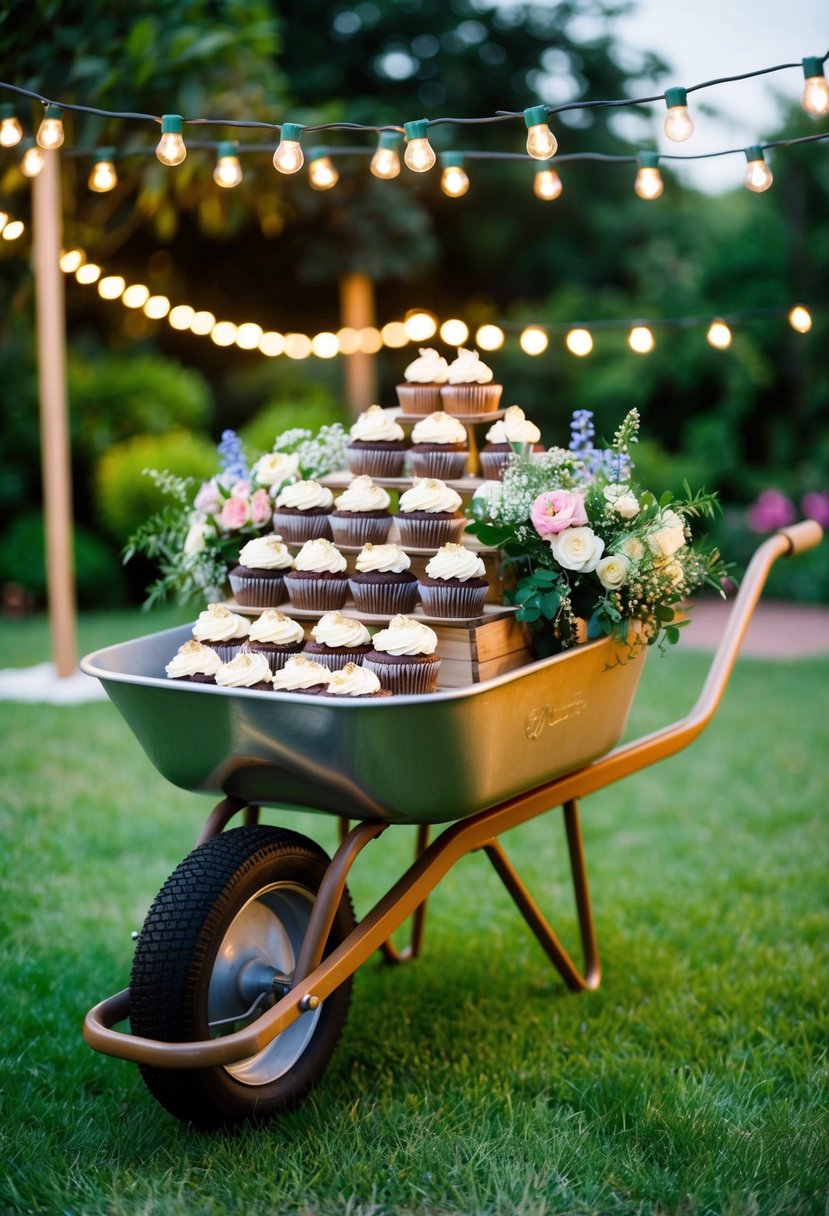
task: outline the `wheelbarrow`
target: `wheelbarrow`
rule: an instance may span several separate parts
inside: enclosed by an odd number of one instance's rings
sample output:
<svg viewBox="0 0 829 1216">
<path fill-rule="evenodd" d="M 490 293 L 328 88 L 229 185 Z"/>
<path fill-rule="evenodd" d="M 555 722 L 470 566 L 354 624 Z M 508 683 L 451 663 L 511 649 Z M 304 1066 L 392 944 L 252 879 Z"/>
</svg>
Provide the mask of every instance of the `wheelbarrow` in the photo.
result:
<svg viewBox="0 0 829 1216">
<path fill-rule="evenodd" d="M 297 1105 L 323 1073 L 342 1031 L 355 970 L 379 949 L 390 963 L 415 958 L 422 948 L 427 897 L 456 861 L 471 851 L 483 850 L 552 963 L 571 991 L 597 988 L 601 974 L 579 819 L 578 800 L 685 747 L 702 732 L 718 706 L 770 567 L 779 556 L 806 551 L 821 542 L 821 527 L 808 520 L 780 531 L 763 543 L 752 558 L 697 703 L 682 720 L 618 747 L 646 653 L 603 639 L 466 688 L 358 702 L 182 683 L 164 679 L 164 665 L 190 633 L 186 626 L 100 650 L 82 660 L 83 671 L 99 679 L 161 774 L 186 790 L 222 793 L 196 843 L 159 892 L 138 935 L 129 987 L 94 1006 L 84 1021 L 84 1040 L 99 1052 L 138 1063 L 149 1090 L 176 1117 L 204 1128 L 266 1118 Z M 583 959 L 578 967 L 547 922 L 498 841 L 502 833 L 558 806 L 562 807 Z M 396 824 L 417 824 L 416 860 L 358 923 L 345 884 L 354 861 L 368 844 Z M 260 808 L 270 806 L 311 810 L 340 817 L 340 843 L 331 860 L 317 844 L 296 832 L 259 823 Z M 390 938 L 411 917 L 411 945 L 400 951 Z M 447 824 L 431 844 L 430 825 Z M 225 830 L 240 812 L 245 825 Z M 130 1034 L 113 1028 L 129 1018 Z"/>
</svg>

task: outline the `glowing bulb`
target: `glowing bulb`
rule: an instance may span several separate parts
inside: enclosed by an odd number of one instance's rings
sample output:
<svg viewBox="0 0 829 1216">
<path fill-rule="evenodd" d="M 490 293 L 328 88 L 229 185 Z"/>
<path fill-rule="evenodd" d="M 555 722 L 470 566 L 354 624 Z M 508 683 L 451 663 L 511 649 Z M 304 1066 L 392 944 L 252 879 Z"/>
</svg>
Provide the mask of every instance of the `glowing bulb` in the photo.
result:
<svg viewBox="0 0 829 1216">
<path fill-rule="evenodd" d="M 63 251 L 60 256 L 59 263 L 61 270 L 65 273 L 74 273 L 86 260 L 84 252 L 78 249 Z"/>
<path fill-rule="evenodd" d="M 168 322 L 172 328 L 181 331 L 189 329 L 192 319 L 195 314 L 195 310 L 190 305 L 178 305 L 170 310 L 168 317 Z"/>
<path fill-rule="evenodd" d="M 94 192 L 101 193 L 112 191 L 117 184 L 117 175 L 113 161 L 115 149 L 111 148 L 99 149 L 99 150 L 88 180 L 88 188 Z"/>
<path fill-rule="evenodd" d="M 694 125 L 687 108 L 687 93 L 685 89 L 680 87 L 666 89 L 665 100 L 668 110 L 664 123 L 664 132 L 667 137 L 676 142 L 682 142 L 690 138 L 694 131 Z"/>
<path fill-rule="evenodd" d="M 400 348 L 406 345 L 408 341 L 405 326 L 402 322 L 396 321 L 392 321 L 384 325 L 381 329 L 381 336 L 384 346 L 394 349 Z"/>
<path fill-rule="evenodd" d="M 412 342 L 424 341 L 434 336 L 438 329 L 436 318 L 430 313 L 416 310 L 407 314 L 404 320 L 404 327 L 408 340 Z"/>
<path fill-rule="evenodd" d="M 17 239 L 22 235 L 25 226 L 23 222 L 19 220 L 13 220 L 6 223 L 2 231 L 2 239 L 10 241 Z"/>
<path fill-rule="evenodd" d="M 528 153 L 533 159 L 542 160 L 551 159 L 557 151 L 558 143 L 547 123 L 547 110 L 544 104 L 528 108 L 524 112 L 524 121 L 528 130 L 526 147 Z"/>
<path fill-rule="evenodd" d="M 281 131 L 281 138 L 273 157 L 273 166 L 283 174 L 292 174 L 298 172 L 304 163 L 304 156 L 300 144 L 301 125 L 293 123 L 283 123 Z"/>
<path fill-rule="evenodd" d="M 259 344 L 259 349 L 261 353 L 267 357 L 276 357 L 284 353 L 286 344 L 284 336 L 276 331 L 268 331 L 263 334 Z"/>
<path fill-rule="evenodd" d="M 46 107 L 45 116 L 38 130 L 36 138 L 39 146 L 47 150 L 56 150 L 64 143 L 64 132 L 61 107 L 50 103 Z"/>
<path fill-rule="evenodd" d="M 30 146 L 25 152 L 22 158 L 20 167 L 23 174 L 30 178 L 34 178 L 40 173 L 44 166 L 45 160 L 44 154 L 40 147 L 36 146 Z"/>
<path fill-rule="evenodd" d="M 732 339 L 732 334 L 728 325 L 723 320 L 716 320 L 711 323 L 707 333 L 707 340 L 712 347 L 722 350 L 726 349 L 730 346 Z"/>
<path fill-rule="evenodd" d="M 222 188 L 234 188 L 242 182 L 242 171 L 237 152 L 237 145 L 231 141 L 222 141 L 217 146 L 217 158 L 213 173 L 213 181 Z"/>
<path fill-rule="evenodd" d="M 496 325 L 492 324 L 484 324 L 477 329 L 475 336 L 475 342 L 477 346 L 486 351 L 493 351 L 498 349 L 503 345 L 505 338 L 504 331 Z"/>
<path fill-rule="evenodd" d="M 319 150 L 313 153 L 309 165 L 309 183 L 312 188 L 321 191 L 327 190 L 335 186 L 339 179 L 339 173 L 328 155 L 323 151 Z"/>
<path fill-rule="evenodd" d="M 815 117 L 820 117 L 829 112 L 829 87 L 824 76 L 822 59 L 815 57 L 808 57 L 803 59 L 803 66 L 805 81 L 802 97 L 802 104 L 807 113 Z M 2 134 L 0 134 L 0 142 L 2 142 Z"/>
<path fill-rule="evenodd" d="M 86 263 L 78 267 L 74 274 L 77 282 L 82 285 L 90 285 L 96 282 L 100 277 L 102 272 L 100 267 L 93 263 Z"/>
<path fill-rule="evenodd" d="M 311 343 L 311 348 L 312 352 L 317 358 L 328 359 L 332 358 L 339 354 L 339 344 L 335 333 L 329 332 L 322 332 L 315 335 Z"/>
<path fill-rule="evenodd" d="M 189 328 L 192 333 L 198 336 L 205 336 L 211 333 L 216 322 L 214 314 L 207 310 L 201 310 L 195 312 L 190 321 Z"/>
<path fill-rule="evenodd" d="M 469 189 L 469 178 L 462 166 L 462 158 L 451 154 L 447 154 L 442 157 L 443 168 L 441 178 L 441 189 L 448 197 L 455 198 L 463 196 Z"/>
<path fill-rule="evenodd" d="M 338 344 L 342 354 L 349 355 L 357 352 L 360 348 L 360 341 L 358 331 L 352 327 L 343 327 L 337 331 Z"/>
<path fill-rule="evenodd" d="M 808 332 L 812 326 L 812 317 L 808 310 L 803 306 L 796 306 L 791 309 L 788 315 L 789 324 L 798 332 L 802 334 Z"/>
<path fill-rule="evenodd" d="M 634 189 L 637 196 L 645 200 L 653 200 L 661 196 L 664 186 L 658 166 L 658 155 L 653 153 L 643 153 L 638 157 L 639 168 L 634 185 Z"/>
<path fill-rule="evenodd" d="M 565 341 L 568 350 L 574 355 L 578 357 L 583 357 L 589 354 L 593 348 L 593 340 L 589 331 L 582 328 L 576 328 L 569 331 L 566 336 Z"/>
<path fill-rule="evenodd" d="M 211 339 L 218 347 L 228 347 L 234 344 L 236 338 L 237 328 L 234 323 L 224 321 L 220 321 L 215 324 L 210 334 Z"/>
<path fill-rule="evenodd" d="M 169 114 L 162 116 L 161 127 L 161 137 L 156 150 L 157 159 L 165 165 L 173 167 L 183 162 L 186 157 L 186 148 L 182 136 L 183 119 L 181 115 Z"/>
<path fill-rule="evenodd" d="M 549 168 L 538 169 L 534 176 L 533 190 L 537 198 L 547 201 L 559 198 L 563 190 L 563 185 L 557 172 Z"/>
<path fill-rule="evenodd" d="M 773 176 L 770 169 L 765 161 L 762 148 L 758 146 L 753 146 L 744 150 L 747 162 L 744 179 L 745 186 L 752 192 L 761 193 L 768 189 L 773 184 Z"/>
<path fill-rule="evenodd" d="M 382 347 L 382 337 L 380 331 L 374 327 L 371 326 L 362 328 L 358 332 L 359 350 L 364 353 L 373 354 L 378 353 Z"/>
<path fill-rule="evenodd" d="M 306 334 L 294 333 L 290 333 L 285 335 L 285 353 L 288 358 L 299 360 L 306 358 L 311 354 L 311 341 Z"/>
<path fill-rule="evenodd" d="M 141 284 L 133 284 L 125 288 L 121 298 L 125 307 L 132 309 L 138 309 L 143 308 L 149 298 L 150 293 L 148 286 Z"/>
<path fill-rule="evenodd" d="M 245 322 L 238 326 L 234 339 L 235 343 L 240 349 L 249 350 L 257 349 L 262 338 L 263 334 L 263 330 L 257 323 L 251 322 Z"/>
<path fill-rule="evenodd" d="M 154 295 L 149 297 L 143 307 L 144 315 L 148 318 L 154 320 L 160 320 L 167 316 L 170 311 L 170 302 L 168 298 L 162 295 Z"/>
<path fill-rule="evenodd" d="M 7 148 L 16 146 L 22 138 L 22 128 L 12 106 L 5 105 L 0 110 L 0 146 Z"/>
<path fill-rule="evenodd" d="M 108 300 L 118 299 L 122 294 L 126 286 L 126 281 L 122 276 L 114 275 L 110 275 L 100 279 L 98 283 L 98 291 L 101 298 Z"/>
<path fill-rule="evenodd" d="M 449 319 L 440 326 L 439 334 L 443 342 L 450 346 L 460 347 L 468 339 L 469 333 L 468 327 L 462 320 L 456 319 Z"/>
<path fill-rule="evenodd" d="M 428 126 L 427 120 L 417 120 L 404 123 L 407 142 L 404 157 L 406 165 L 415 172 L 425 172 L 432 168 L 436 162 L 436 155 L 430 144 L 427 136 Z"/>
<path fill-rule="evenodd" d="M 644 354 L 650 353 L 654 348 L 655 343 L 652 331 L 646 326 L 634 326 L 631 330 L 628 336 L 628 343 L 630 347 L 635 353 Z"/>
<path fill-rule="evenodd" d="M 547 349 L 549 342 L 548 336 L 540 327 L 531 326 L 524 329 L 519 338 L 519 343 L 525 354 L 532 356 L 537 356 L 543 353 Z"/>
<path fill-rule="evenodd" d="M 398 176 L 401 170 L 399 151 L 401 144 L 401 137 L 395 132 L 380 132 L 377 148 L 370 163 L 371 174 L 380 179 L 389 180 Z"/>
</svg>

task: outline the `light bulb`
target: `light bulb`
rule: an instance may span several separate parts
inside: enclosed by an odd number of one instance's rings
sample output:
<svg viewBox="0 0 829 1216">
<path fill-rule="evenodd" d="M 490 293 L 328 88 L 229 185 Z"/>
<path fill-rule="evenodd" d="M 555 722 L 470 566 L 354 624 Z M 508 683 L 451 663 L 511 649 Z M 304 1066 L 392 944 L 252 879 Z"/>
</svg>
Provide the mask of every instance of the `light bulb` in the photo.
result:
<svg viewBox="0 0 829 1216">
<path fill-rule="evenodd" d="M 45 160 L 44 154 L 41 148 L 37 146 L 30 146 L 25 152 L 22 158 L 20 167 L 23 174 L 30 178 L 34 178 L 40 173 L 44 166 Z"/>
<path fill-rule="evenodd" d="M 425 172 L 432 168 L 436 162 L 436 155 L 430 144 L 427 136 L 428 124 L 425 119 L 403 123 L 407 141 L 404 156 L 405 164 L 415 172 Z"/>
<path fill-rule="evenodd" d="M 455 154 L 449 153 L 442 157 L 443 168 L 441 178 L 441 189 L 448 197 L 455 198 L 463 196 L 469 189 L 469 179 L 462 165 L 462 158 Z"/>
<path fill-rule="evenodd" d="M 2 231 L 2 240 L 11 241 L 18 239 L 23 233 L 25 226 L 23 222 L 19 220 L 10 220 L 5 226 Z"/>
<path fill-rule="evenodd" d="M 662 195 L 664 186 L 658 166 L 658 155 L 653 153 L 641 153 L 638 159 L 639 169 L 635 180 L 634 189 L 637 196 L 645 200 L 654 200 Z"/>
<path fill-rule="evenodd" d="M 61 107 L 50 103 L 46 107 L 45 116 L 38 130 L 36 138 L 39 146 L 48 150 L 56 150 L 64 143 L 64 132 Z"/>
<path fill-rule="evenodd" d="M 78 249 L 72 249 L 61 253 L 59 260 L 60 269 L 65 273 L 73 273 L 85 262 L 86 258 L 84 252 Z"/>
<path fill-rule="evenodd" d="M 565 341 L 568 350 L 574 355 L 579 357 L 583 357 L 589 354 L 593 348 L 593 340 L 589 331 L 583 328 L 576 328 L 569 331 L 566 336 Z"/>
<path fill-rule="evenodd" d="M 792 308 L 788 315 L 789 323 L 793 329 L 802 334 L 808 332 L 812 326 L 812 317 L 808 310 L 803 306 L 798 305 Z"/>
<path fill-rule="evenodd" d="M 716 320 L 711 323 L 707 333 L 707 340 L 712 347 L 723 350 L 730 346 L 732 339 L 732 334 L 728 325 L 723 320 Z"/>
<path fill-rule="evenodd" d="M 327 153 L 318 151 L 309 162 L 309 183 L 312 188 L 321 191 L 328 190 L 335 186 L 339 179 L 339 173 Z"/>
<path fill-rule="evenodd" d="M 633 326 L 628 337 L 628 343 L 630 347 L 635 353 L 644 354 L 650 353 L 654 348 L 655 343 L 653 334 L 648 326 Z"/>
<path fill-rule="evenodd" d="M 183 118 L 179 115 L 169 114 L 162 116 L 161 127 L 162 134 L 156 150 L 157 159 L 165 165 L 173 167 L 183 162 L 186 156 L 186 148 L 182 136 Z"/>
<path fill-rule="evenodd" d="M 396 132 L 380 132 L 377 148 L 370 163 L 371 173 L 379 179 L 388 180 L 392 179 L 399 175 L 401 168 L 399 153 L 401 138 Z"/>
<path fill-rule="evenodd" d="M 222 141 L 217 146 L 217 158 L 213 173 L 213 181 L 222 188 L 232 188 L 238 186 L 242 180 L 242 171 L 237 152 L 237 145 L 231 141 Z"/>
<path fill-rule="evenodd" d="M 768 189 L 773 184 L 773 176 L 770 169 L 765 161 L 763 151 L 759 146 L 753 146 L 744 150 L 747 162 L 744 179 L 745 186 L 752 192 L 761 193 Z"/>
<path fill-rule="evenodd" d="M 528 108 L 524 112 L 524 121 L 528 130 L 526 147 L 528 153 L 533 159 L 546 160 L 554 156 L 558 147 L 558 143 L 547 123 L 547 110 L 544 104 Z"/>
<path fill-rule="evenodd" d="M 806 112 L 815 117 L 820 117 L 829 112 L 829 87 L 824 75 L 822 59 L 815 57 L 808 57 L 803 59 L 803 66 L 805 81 L 802 97 L 802 104 Z"/>
<path fill-rule="evenodd" d="M 280 172 L 284 174 L 292 174 L 298 172 L 304 164 L 304 156 L 300 144 L 301 125 L 293 123 L 283 123 L 281 131 L 281 138 L 273 157 L 273 165 Z"/>
<path fill-rule="evenodd" d="M 665 91 L 665 99 L 668 109 L 663 128 L 666 136 L 676 142 L 682 142 L 690 138 L 694 131 L 694 125 L 687 108 L 687 94 L 685 88 L 675 87 Z"/>
<path fill-rule="evenodd" d="M 88 180 L 88 188 L 94 192 L 101 193 L 111 191 L 117 184 L 117 175 L 112 158 L 115 150 L 111 148 L 99 149 L 99 150 Z"/>
<path fill-rule="evenodd" d="M 12 106 L 7 105 L 0 108 L 0 146 L 7 148 L 15 146 L 19 143 L 22 137 L 22 128 Z"/>
<path fill-rule="evenodd" d="M 556 171 L 549 168 L 544 168 L 535 172 L 533 186 L 534 194 L 540 199 L 547 201 L 553 200 L 559 197 L 563 190 L 563 185 L 559 176 Z"/>
<path fill-rule="evenodd" d="M 452 318 L 447 320 L 440 326 L 439 333 L 441 338 L 447 345 L 461 347 L 468 338 L 469 334 L 469 329 L 465 322 L 459 319 Z"/>
<path fill-rule="evenodd" d="M 524 329 L 519 338 L 519 343 L 525 354 L 532 356 L 537 356 L 543 353 L 547 349 L 549 342 L 546 332 L 538 327 L 531 326 Z"/>
<path fill-rule="evenodd" d="M 492 324 L 484 324 L 477 329 L 475 336 L 475 342 L 482 350 L 491 351 L 497 350 L 503 345 L 505 338 L 504 332 L 499 326 Z"/>
<path fill-rule="evenodd" d="M 435 317 L 430 313 L 419 310 L 415 310 L 405 315 L 404 326 L 408 340 L 412 342 L 420 342 L 425 341 L 434 336 L 437 331 L 437 322 Z"/>
</svg>

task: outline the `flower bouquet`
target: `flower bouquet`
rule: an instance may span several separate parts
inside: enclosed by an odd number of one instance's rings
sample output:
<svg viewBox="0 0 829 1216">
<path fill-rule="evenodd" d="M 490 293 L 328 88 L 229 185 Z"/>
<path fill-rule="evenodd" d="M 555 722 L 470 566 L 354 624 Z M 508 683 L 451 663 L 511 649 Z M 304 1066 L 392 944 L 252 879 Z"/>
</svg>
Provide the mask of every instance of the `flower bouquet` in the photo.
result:
<svg viewBox="0 0 829 1216">
<path fill-rule="evenodd" d="M 217 449 L 219 470 L 198 488 L 192 478 L 180 478 L 167 471 L 143 470 L 171 501 L 136 530 L 127 543 L 123 557 L 125 563 L 140 553 L 158 563 L 160 575 L 148 588 L 145 608 L 174 594 L 180 603 L 221 599 L 229 568 L 237 564 L 239 550 L 247 539 L 272 531 L 274 500 L 285 483 L 306 478 L 317 478 L 345 466 L 346 431 L 339 423 L 323 427 L 315 434 L 301 427 L 289 430 L 276 437 L 272 450 L 248 464 L 241 441 L 232 429 L 224 431 Z"/>
<path fill-rule="evenodd" d="M 514 451 L 501 482 L 486 483 L 473 497 L 468 531 L 486 545 L 501 548 L 506 565 L 515 566 L 515 586 L 505 591 L 505 599 L 517 605 L 517 617 L 531 627 L 534 652 L 541 657 L 569 648 L 580 640 L 608 635 L 629 646 L 676 643 L 686 620 L 682 604 L 690 593 L 706 583 L 723 595 L 721 583 L 728 571 L 717 550 L 692 540 L 691 521 L 713 515 L 717 496 L 703 492 L 676 498 L 669 492 L 659 498 L 632 482 L 631 446 L 638 440 L 639 411 L 630 410 L 607 449 L 596 448 L 592 414 L 581 409 L 573 415 L 570 446 L 536 454 Z"/>
</svg>

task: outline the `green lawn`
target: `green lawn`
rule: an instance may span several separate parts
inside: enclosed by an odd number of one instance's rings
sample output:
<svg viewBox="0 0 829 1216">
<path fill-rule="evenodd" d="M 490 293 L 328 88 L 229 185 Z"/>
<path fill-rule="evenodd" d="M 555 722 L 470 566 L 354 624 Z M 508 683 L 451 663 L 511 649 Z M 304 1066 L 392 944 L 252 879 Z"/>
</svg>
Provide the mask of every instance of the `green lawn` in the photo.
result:
<svg viewBox="0 0 829 1216">
<path fill-rule="evenodd" d="M 127 982 L 132 952 L 130 937 L 168 873 L 189 849 L 211 802 L 171 787 L 151 767 L 126 726 L 108 702 L 70 707 L 0 704 L 5 774 L 0 811 L 4 963 L 0 976 L 3 1040 L 0 1211 L 95 1216 L 153 1214 L 482 1213 L 545 1216 L 552 1214 L 825 1214 L 829 1173 L 826 1051 L 829 1044 L 826 759 L 829 749 L 829 661 L 769 662 L 741 660 L 713 726 L 689 750 L 585 801 L 582 817 L 605 975 L 601 989 L 579 997 L 567 994 L 482 856 L 469 856 L 445 880 L 430 902 L 425 954 L 413 965 L 389 970 L 372 961 L 358 973 L 344 1035 L 319 1089 L 300 1110 L 265 1129 L 208 1137 L 181 1126 L 152 1101 L 134 1066 L 91 1053 L 80 1038 L 86 1008 Z M 555 814 L 516 830 L 505 844 L 567 943 L 574 941 L 561 827 Z M 640 734 L 685 712 L 703 681 L 707 657 L 679 649 L 664 659 L 650 657 L 630 728 Z M 413 831 L 403 827 L 365 850 L 351 885 L 359 914 L 407 859 Z M 47 658 L 44 623 L 0 624 L 0 668 Z M 176 622 L 170 613 L 82 620 L 83 649 Z M 336 824 L 324 816 L 284 814 L 283 822 L 333 847 Z"/>
</svg>

